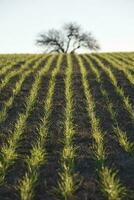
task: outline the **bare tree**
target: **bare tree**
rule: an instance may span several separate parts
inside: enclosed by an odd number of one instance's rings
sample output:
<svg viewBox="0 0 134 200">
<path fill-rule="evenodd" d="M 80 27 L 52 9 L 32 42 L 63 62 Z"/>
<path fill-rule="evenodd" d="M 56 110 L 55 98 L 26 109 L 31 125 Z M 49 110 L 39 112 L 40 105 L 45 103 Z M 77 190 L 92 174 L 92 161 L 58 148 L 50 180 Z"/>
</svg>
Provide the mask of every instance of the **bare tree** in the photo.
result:
<svg viewBox="0 0 134 200">
<path fill-rule="evenodd" d="M 46 52 L 56 52 L 69 53 L 67 52 L 73 53 L 77 51 L 77 50 L 81 48 L 85 48 L 91 50 L 98 50 L 100 49 L 99 45 L 97 41 L 90 32 L 83 32 L 80 25 L 79 25 L 75 23 L 67 23 L 69 24 L 65 24 L 61 30 L 58 30 L 52 29 L 45 33 L 40 34 L 38 39 L 36 41 L 37 44 L 44 47 Z"/>
</svg>

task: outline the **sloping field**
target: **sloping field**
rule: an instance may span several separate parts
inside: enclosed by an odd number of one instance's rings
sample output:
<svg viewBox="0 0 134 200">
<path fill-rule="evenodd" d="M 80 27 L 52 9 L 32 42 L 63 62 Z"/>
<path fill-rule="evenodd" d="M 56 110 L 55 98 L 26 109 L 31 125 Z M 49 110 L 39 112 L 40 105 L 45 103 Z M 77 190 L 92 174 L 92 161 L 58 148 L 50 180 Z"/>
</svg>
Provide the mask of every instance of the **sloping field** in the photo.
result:
<svg viewBox="0 0 134 200">
<path fill-rule="evenodd" d="M 102 54 L 68 55 L 63 54 L 29 55 L 0 55 L 0 200 L 102 200 L 134 200 L 134 53 L 100 53 Z"/>
</svg>

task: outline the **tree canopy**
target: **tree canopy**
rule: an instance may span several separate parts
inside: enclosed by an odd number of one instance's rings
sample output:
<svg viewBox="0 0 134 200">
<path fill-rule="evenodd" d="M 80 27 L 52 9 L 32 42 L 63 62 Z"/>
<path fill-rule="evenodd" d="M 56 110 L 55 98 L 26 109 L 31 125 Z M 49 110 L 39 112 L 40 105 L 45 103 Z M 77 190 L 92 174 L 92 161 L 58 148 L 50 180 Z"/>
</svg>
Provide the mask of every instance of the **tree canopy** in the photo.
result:
<svg viewBox="0 0 134 200">
<path fill-rule="evenodd" d="M 37 45 L 44 47 L 44 50 L 47 52 L 71 53 L 75 53 L 78 49 L 83 48 L 89 50 L 99 50 L 100 48 L 100 47 L 97 40 L 94 37 L 91 32 L 86 32 L 82 30 L 81 26 L 75 23 L 66 23 L 68 24 L 64 24 L 64 25 L 60 30 L 52 29 L 48 30 L 47 32 L 41 33 L 36 41 Z"/>
</svg>

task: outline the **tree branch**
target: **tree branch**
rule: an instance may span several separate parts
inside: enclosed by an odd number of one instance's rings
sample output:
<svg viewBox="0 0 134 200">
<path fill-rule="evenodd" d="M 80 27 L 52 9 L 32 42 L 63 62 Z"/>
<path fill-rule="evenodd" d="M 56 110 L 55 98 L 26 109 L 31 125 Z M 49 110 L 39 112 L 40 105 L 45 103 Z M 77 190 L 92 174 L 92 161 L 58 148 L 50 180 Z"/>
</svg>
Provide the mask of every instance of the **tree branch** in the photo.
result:
<svg viewBox="0 0 134 200">
<path fill-rule="evenodd" d="M 68 36 L 67 49 L 66 47 L 65 53 L 67 53 L 70 45 L 70 43 L 72 39 L 72 37 Z"/>
<path fill-rule="evenodd" d="M 63 54 L 65 51 L 63 47 L 62 47 L 60 43 L 59 44 L 57 40 L 55 40 L 56 45 L 57 45 Z"/>
<path fill-rule="evenodd" d="M 72 50 L 71 49 L 71 53 L 73 53 L 78 49 L 80 48 L 80 45 L 79 45 L 76 47 Z"/>
</svg>

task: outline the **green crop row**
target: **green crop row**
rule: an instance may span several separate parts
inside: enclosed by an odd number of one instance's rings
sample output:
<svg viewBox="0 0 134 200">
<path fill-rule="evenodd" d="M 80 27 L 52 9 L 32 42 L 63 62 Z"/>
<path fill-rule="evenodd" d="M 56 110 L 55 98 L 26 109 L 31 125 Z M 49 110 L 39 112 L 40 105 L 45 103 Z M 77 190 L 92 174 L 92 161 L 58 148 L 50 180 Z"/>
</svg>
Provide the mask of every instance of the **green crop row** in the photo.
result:
<svg viewBox="0 0 134 200">
<path fill-rule="evenodd" d="M 96 77 L 96 79 L 100 87 L 101 94 L 102 94 L 106 104 L 108 112 L 110 113 L 110 116 L 112 120 L 113 130 L 117 138 L 118 142 L 123 149 L 127 152 L 129 153 L 133 153 L 134 149 L 134 142 L 131 142 L 128 138 L 126 132 L 122 130 L 118 123 L 117 117 L 117 113 L 111 100 L 110 99 L 110 98 L 107 91 L 106 90 L 104 86 L 103 80 L 101 76 L 100 70 L 98 70 L 92 62 L 91 59 L 90 59 L 85 55 L 83 56 L 88 63 L 90 67 L 90 68 Z"/>
<path fill-rule="evenodd" d="M 38 181 L 39 174 L 39 170 L 41 166 L 47 162 L 47 153 L 44 146 L 45 146 L 46 142 L 46 138 L 48 134 L 49 123 L 50 119 L 49 120 L 52 109 L 53 103 L 53 98 L 55 86 L 55 81 L 58 74 L 61 68 L 62 54 L 58 58 L 56 67 L 54 69 L 51 74 L 51 78 L 49 83 L 48 90 L 46 97 L 45 99 L 44 97 L 44 106 L 43 111 L 44 113 L 39 126 L 37 133 L 37 140 L 32 146 L 32 148 L 30 154 L 25 160 L 27 167 L 27 171 L 23 177 L 19 182 L 19 187 L 18 187 L 20 192 L 21 200 L 29 200 L 33 199 L 34 193 L 34 189 Z"/>
<path fill-rule="evenodd" d="M 107 75 L 109 79 L 115 88 L 115 90 L 117 94 L 117 95 L 121 97 L 124 104 L 125 109 L 126 109 L 130 116 L 132 120 L 133 122 L 134 120 L 134 112 L 132 103 L 130 101 L 129 97 L 125 95 L 125 93 L 123 87 L 119 86 L 118 82 L 116 77 L 110 68 L 104 65 L 97 57 L 93 56 L 90 55 L 89 57 L 93 58 L 102 69 Z"/>
<path fill-rule="evenodd" d="M 101 129 L 99 120 L 96 115 L 95 110 L 95 105 L 93 97 L 91 91 L 89 83 L 87 79 L 87 71 L 84 66 L 82 59 L 78 56 L 77 57 L 80 68 L 82 79 L 83 87 L 87 102 L 87 109 L 89 118 L 91 121 L 91 132 L 93 140 L 93 142 L 92 146 L 94 158 L 96 162 L 97 172 L 99 177 L 99 181 L 101 186 L 101 189 L 105 196 L 110 200 L 119 200 L 126 194 L 126 190 L 125 188 L 120 181 L 117 175 L 117 171 L 116 170 L 109 167 L 106 163 L 107 157 L 106 153 L 105 140 L 104 134 Z"/>
<path fill-rule="evenodd" d="M 73 73 L 73 65 L 71 57 L 71 55 L 67 55 L 67 67 L 65 73 L 65 98 L 66 102 L 65 109 L 64 129 L 63 150 L 61 153 L 61 160 L 60 158 L 61 166 L 61 170 L 59 173 L 58 191 L 64 200 L 71 198 L 76 188 L 75 186 L 74 179 L 74 159 L 76 155 L 75 154 L 75 148 L 73 142 L 74 137 L 75 133 L 73 121 L 73 109 L 74 105 L 73 98 L 72 79 Z"/>
<path fill-rule="evenodd" d="M 9 138 L 8 138 L 6 143 L 1 146 L 0 151 L 0 155 L 1 159 L 0 164 L 0 184 L 3 184 L 5 179 L 5 176 L 9 167 L 13 165 L 15 161 L 18 157 L 16 150 L 17 149 L 19 140 L 22 138 L 23 132 L 26 126 L 26 122 L 28 118 L 34 107 L 36 101 L 39 88 L 41 83 L 41 79 L 48 71 L 50 67 L 51 63 L 55 56 L 52 56 L 48 61 L 44 68 L 41 69 L 36 75 L 35 80 L 29 93 L 29 95 L 26 99 L 25 108 L 26 106 L 25 112 L 20 113 L 14 126 L 14 129 L 10 134 Z"/>
</svg>

